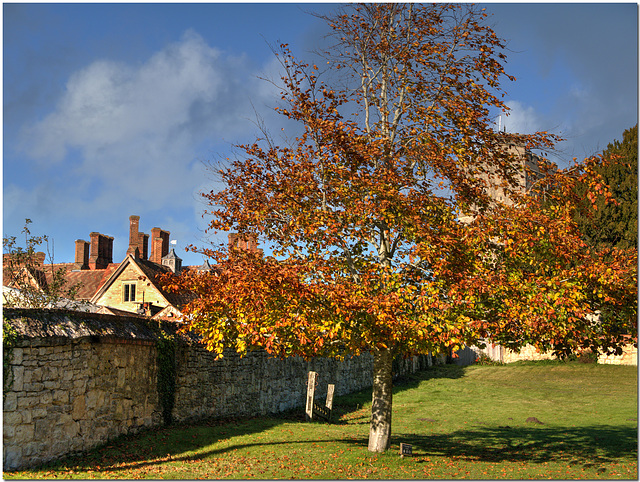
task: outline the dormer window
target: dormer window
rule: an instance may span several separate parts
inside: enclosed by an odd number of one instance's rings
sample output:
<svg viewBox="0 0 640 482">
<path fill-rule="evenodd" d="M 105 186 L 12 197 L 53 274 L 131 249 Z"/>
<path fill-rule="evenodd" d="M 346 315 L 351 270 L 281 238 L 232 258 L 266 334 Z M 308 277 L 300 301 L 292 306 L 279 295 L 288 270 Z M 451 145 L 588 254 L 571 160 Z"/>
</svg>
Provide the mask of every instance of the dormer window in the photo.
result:
<svg viewBox="0 0 640 482">
<path fill-rule="evenodd" d="M 135 302 L 136 300 L 136 284 L 134 283 L 124 283 L 123 286 L 123 301 L 126 302 Z"/>
</svg>

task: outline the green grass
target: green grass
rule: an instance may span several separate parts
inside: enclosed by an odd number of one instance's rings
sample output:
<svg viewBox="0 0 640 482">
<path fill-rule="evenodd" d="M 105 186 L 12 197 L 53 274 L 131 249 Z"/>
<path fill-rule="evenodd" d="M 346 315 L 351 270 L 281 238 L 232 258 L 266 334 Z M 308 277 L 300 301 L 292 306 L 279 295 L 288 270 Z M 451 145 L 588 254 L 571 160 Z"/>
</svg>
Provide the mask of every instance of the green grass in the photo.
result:
<svg viewBox="0 0 640 482">
<path fill-rule="evenodd" d="M 395 384 L 392 447 L 386 454 L 374 455 L 367 451 L 370 390 L 339 398 L 334 401 L 334 424 L 304 422 L 303 409 L 280 416 L 220 421 L 151 430 L 135 436 L 123 437 L 90 452 L 33 470 L 3 473 L 5 478 L 53 478 L 252 479 L 344 479 L 348 478 L 397 479 L 638 479 L 637 368 L 632 367 L 556 362 L 526 362 L 503 366 L 437 367 Z M 413 444 L 413 456 L 401 458 L 398 454 L 400 442 Z M 541 423 L 526 422 L 533 416 Z"/>
</svg>

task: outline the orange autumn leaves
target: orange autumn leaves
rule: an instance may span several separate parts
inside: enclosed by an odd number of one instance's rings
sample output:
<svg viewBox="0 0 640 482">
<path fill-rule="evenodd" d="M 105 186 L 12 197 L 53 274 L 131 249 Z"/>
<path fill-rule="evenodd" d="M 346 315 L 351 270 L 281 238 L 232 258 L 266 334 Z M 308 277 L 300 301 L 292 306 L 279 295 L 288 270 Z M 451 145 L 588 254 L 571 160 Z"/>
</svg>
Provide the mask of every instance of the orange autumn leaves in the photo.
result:
<svg viewBox="0 0 640 482">
<path fill-rule="evenodd" d="M 209 348 L 221 355 L 225 346 L 230 346 L 242 353 L 253 347 L 262 347 L 275 356 L 305 356 L 324 355 L 340 357 L 371 350 L 376 347 L 394 347 L 402 345 L 409 351 L 436 350 L 431 344 L 438 337 L 453 343 L 461 341 L 463 327 L 455 327 L 453 320 L 448 328 L 437 315 L 440 311 L 437 301 L 425 312 L 427 296 L 416 288 L 395 285 L 392 277 L 361 273 L 360 283 L 356 284 L 348 278 L 325 280 L 317 266 L 306 263 L 285 262 L 234 249 L 226 259 L 222 259 L 213 273 L 185 275 L 175 280 L 177 287 L 186 287 L 200 296 L 184 308 L 184 315 L 190 320 L 190 328 L 202 334 Z M 429 340 L 429 345 L 420 344 L 419 340 Z M 432 296 L 437 297 L 437 291 L 433 290 Z M 384 290 L 380 286 L 381 280 L 385 285 Z"/>
</svg>

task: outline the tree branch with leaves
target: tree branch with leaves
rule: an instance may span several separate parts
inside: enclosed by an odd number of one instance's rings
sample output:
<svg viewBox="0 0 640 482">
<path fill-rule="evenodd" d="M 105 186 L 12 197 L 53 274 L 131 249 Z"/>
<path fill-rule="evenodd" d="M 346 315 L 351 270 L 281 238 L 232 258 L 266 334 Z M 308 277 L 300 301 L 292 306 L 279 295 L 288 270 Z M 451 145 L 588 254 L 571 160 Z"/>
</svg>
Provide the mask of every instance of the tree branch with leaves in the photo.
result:
<svg viewBox="0 0 640 482">
<path fill-rule="evenodd" d="M 27 218 L 21 233 L 24 237 L 24 246 L 20 246 L 16 236 L 7 236 L 3 238 L 3 287 L 9 288 L 3 291 L 3 304 L 7 306 L 14 306 L 32 308 L 54 307 L 61 299 L 74 300 L 79 287 L 78 285 L 69 285 L 67 281 L 67 273 L 65 267 L 55 267 L 53 260 L 52 243 L 47 235 L 36 236 L 32 234 L 29 227 L 32 221 Z M 45 246 L 46 253 L 36 250 L 41 246 Z"/>
</svg>

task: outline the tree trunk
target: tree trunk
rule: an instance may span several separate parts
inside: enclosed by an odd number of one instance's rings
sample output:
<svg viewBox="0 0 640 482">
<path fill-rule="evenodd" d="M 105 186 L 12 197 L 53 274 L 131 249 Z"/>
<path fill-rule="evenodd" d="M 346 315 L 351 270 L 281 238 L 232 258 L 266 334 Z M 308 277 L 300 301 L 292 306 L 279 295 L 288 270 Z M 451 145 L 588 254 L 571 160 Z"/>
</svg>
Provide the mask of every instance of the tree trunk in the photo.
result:
<svg viewBox="0 0 640 482">
<path fill-rule="evenodd" d="M 368 450 L 372 452 L 384 452 L 390 447 L 392 410 L 392 365 L 393 357 L 390 349 L 376 349 L 374 353 L 372 413 L 370 429 Z"/>
</svg>

